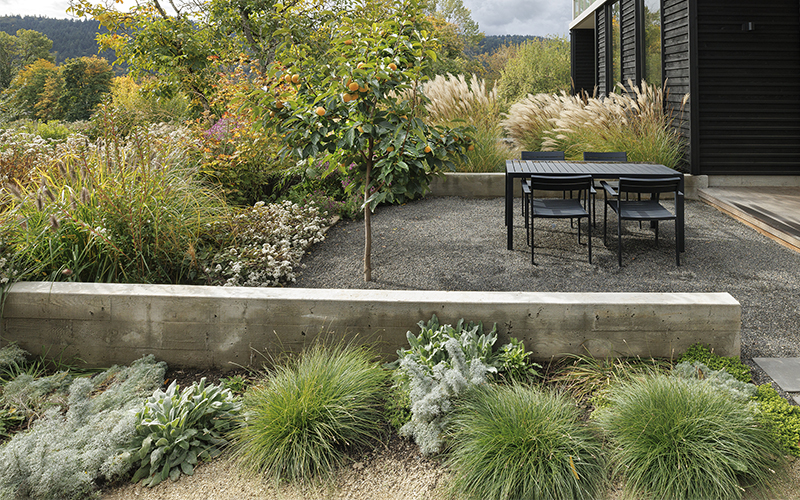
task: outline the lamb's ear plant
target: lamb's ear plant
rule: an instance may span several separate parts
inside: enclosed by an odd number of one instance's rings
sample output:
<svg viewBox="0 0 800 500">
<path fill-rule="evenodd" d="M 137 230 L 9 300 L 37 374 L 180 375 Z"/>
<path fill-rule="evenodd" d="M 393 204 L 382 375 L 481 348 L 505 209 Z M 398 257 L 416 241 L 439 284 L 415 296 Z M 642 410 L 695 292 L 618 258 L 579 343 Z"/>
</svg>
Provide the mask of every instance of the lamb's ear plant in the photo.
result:
<svg viewBox="0 0 800 500">
<path fill-rule="evenodd" d="M 133 477 L 132 482 L 142 481 L 145 486 L 153 486 L 168 478 L 176 481 L 181 474 L 192 475 L 199 460 L 207 460 L 219 455 L 222 447 L 227 443 L 226 434 L 235 427 L 241 403 L 228 389 L 213 384 L 206 386 L 204 377 L 200 382 L 193 384 L 179 393 L 179 387 L 174 380 L 165 391 L 157 390 L 137 415 L 136 435 L 129 459 L 139 467 Z"/>
</svg>

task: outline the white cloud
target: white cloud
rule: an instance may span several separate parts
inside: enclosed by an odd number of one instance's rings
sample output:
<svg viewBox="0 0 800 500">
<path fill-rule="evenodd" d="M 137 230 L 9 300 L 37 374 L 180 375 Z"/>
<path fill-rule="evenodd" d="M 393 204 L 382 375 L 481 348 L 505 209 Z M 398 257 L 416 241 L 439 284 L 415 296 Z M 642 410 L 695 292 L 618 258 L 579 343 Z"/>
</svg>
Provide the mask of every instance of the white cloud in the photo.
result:
<svg viewBox="0 0 800 500">
<path fill-rule="evenodd" d="M 472 17 L 479 25 L 480 30 L 489 35 L 567 35 L 572 13 L 572 0 L 463 0 L 464 5 L 472 11 Z M 69 0 L 0 0 L 0 15 L 13 15 L 42 16 L 56 18 L 73 18 L 65 12 L 69 6 Z M 124 9 L 126 5 L 135 3 L 129 0 L 124 4 L 116 7 Z"/>
<path fill-rule="evenodd" d="M 472 13 L 472 17 L 479 25 L 480 30 L 487 35 L 536 35 L 540 36 L 555 35 L 566 36 L 572 13 L 572 2 L 568 0 L 463 0 L 464 4 Z"/>
</svg>

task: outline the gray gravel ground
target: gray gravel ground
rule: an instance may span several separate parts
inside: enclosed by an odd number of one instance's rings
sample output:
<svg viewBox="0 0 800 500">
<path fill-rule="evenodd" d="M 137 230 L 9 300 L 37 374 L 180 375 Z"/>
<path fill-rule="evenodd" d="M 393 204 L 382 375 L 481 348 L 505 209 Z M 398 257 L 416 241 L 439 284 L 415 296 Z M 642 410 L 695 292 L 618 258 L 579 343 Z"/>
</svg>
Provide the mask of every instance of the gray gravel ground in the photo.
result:
<svg viewBox="0 0 800 500">
<path fill-rule="evenodd" d="M 576 234 L 568 221 L 536 220 L 536 266 L 531 265 L 519 203 L 515 199 L 514 250 L 507 251 L 502 199 L 469 199 L 445 197 L 429 198 L 403 205 L 379 207 L 373 215 L 372 282 L 363 282 L 363 221 L 341 221 L 329 230 L 325 241 L 314 246 L 303 259 L 304 268 L 294 286 L 312 288 L 361 288 L 417 290 L 599 292 L 728 292 L 742 305 L 742 358 L 750 364 L 753 357 L 800 357 L 800 254 L 784 247 L 712 207 L 698 201 L 686 201 L 686 252 L 681 255 L 681 267 L 675 266 L 673 222 L 662 222 L 658 247 L 654 246 L 652 230 L 627 221 L 623 229 L 623 268 L 618 267 L 616 253 L 616 220 L 610 212 L 608 248 L 603 243 L 603 214 L 600 199 L 597 226 L 593 232 L 593 264 L 588 263 L 584 224 L 584 244 L 578 247 Z M 754 376 L 757 382 L 766 376 L 756 368 Z M 502 321 L 502 318 L 479 318 L 485 321 Z"/>
</svg>

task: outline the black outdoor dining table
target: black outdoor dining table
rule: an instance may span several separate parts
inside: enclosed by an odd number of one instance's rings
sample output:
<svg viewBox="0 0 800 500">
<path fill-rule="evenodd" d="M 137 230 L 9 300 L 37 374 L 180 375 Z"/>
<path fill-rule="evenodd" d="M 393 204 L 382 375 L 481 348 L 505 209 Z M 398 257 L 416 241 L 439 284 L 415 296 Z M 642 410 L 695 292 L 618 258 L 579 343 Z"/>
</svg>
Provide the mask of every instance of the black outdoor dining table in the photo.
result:
<svg viewBox="0 0 800 500">
<path fill-rule="evenodd" d="M 681 252 L 685 251 L 684 218 L 684 174 L 660 164 L 620 162 L 591 162 L 548 160 L 507 160 L 506 165 L 505 208 L 505 219 L 507 230 L 507 246 L 508 250 L 513 250 L 513 192 L 514 180 L 532 175 L 591 175 L 595 179 L 617 179 L 624 177 L 647 178 L 669 176 L 680 176 L 679 195 L 675 204 L 678 239 L 677 244 Z"/>
</svg>

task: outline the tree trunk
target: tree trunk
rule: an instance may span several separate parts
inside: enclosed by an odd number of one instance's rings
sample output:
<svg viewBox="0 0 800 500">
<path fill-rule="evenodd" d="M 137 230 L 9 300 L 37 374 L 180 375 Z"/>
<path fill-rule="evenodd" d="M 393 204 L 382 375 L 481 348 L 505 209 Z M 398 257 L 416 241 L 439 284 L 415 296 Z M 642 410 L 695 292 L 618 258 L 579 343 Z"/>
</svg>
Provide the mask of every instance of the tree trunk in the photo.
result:
<svg viewBox="0 0 800 500">
<path fill-rule="evenodd" d="M 365 282 L 371 281 L 371 210 L 369 204 L 366 203 L 369 197 L 371 168 L 371 161 L 367 162 L 366 174 L 364 198 L 365 202 L 364 213 L 364 234 L 365 238 L 364 259 L 364 278 Z"/>
</svg>

